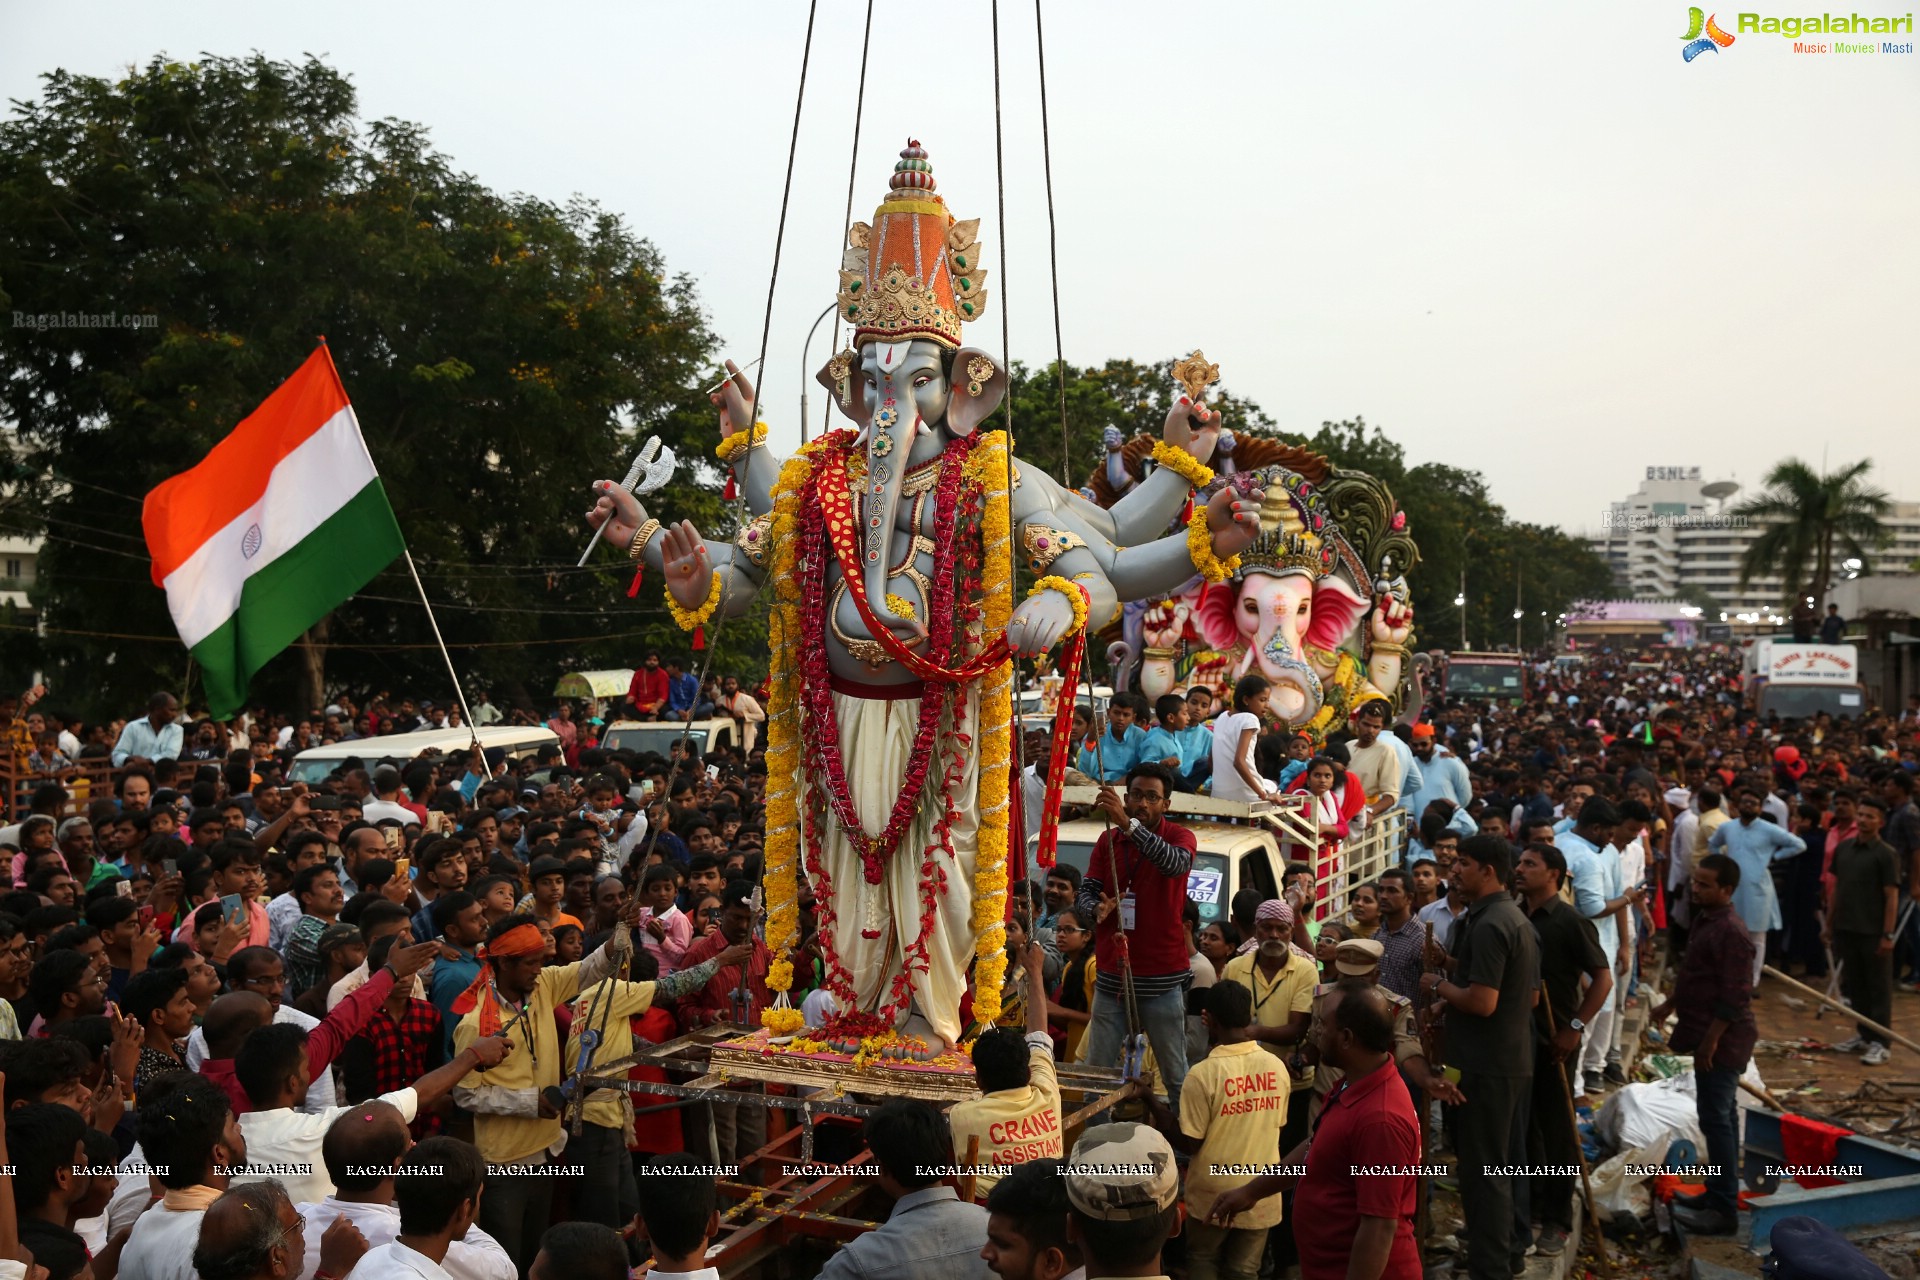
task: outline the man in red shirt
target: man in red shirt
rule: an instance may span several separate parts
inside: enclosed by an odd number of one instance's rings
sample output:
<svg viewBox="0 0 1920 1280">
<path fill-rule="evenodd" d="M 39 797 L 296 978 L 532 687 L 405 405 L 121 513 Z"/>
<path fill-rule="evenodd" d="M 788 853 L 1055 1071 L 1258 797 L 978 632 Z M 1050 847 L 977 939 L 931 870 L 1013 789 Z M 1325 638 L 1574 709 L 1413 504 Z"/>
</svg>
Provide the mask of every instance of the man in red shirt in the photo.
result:
<svg viewBox="0 0 1920 1280">
<path fill-rule="evenodd" d="M 625 701 L 638 720 L 649 721 L 660 718 L 668 699 L 669 685 L 667 673 L 662 669 L 658 653 L 649 653 L 645 658 L 642 667 L 635 671 Z"/>
<path fill-rule="evenodd" d="M 1095 919 L 1096 989 L 1086 1041 L 1086 1060 L 1097 1066 L 1120 1067 L 1130 1020 L 1122 976 L 1130 967 L 1137 1024 L 1150 1041 L 1170 1105 L 1176 1113 L 1187 1069 L 1185 993 L 1192 976 L 1182 916 L 1188 875 L 1198 843 L 1192 831 L 1164 819 L 1167 803 L 1175 788 L 1171 771 L 1160 762 L 1137 763 L 1126 775 L 1126 795 L 1103 787 L 1096 805 L 1111 825 L 1097 840 L 1075 902 L 1082 920 Z"/>
<path fill-rule="evenodd" d="M 752 942 L 753 954 L 748 964 L 743 1001 L 741 966 L 723 966 L 704 988 L 681 999 L 678 1006 L 683 1030 L 690 1031 L 703 1026 L 731 1023 L 751 1029 L 759 1025 L 760 1016 L 773 1000 L 765 982 L 772 954 L 763 941 L 753 937 L 754 913 L 751 905 L 752 883 L 738 878 L 727 883 L 721 893 L 722 909 L 718 929 L 690 945 L 679 967 L 690 968 L 725 951 L 729 946 Z"/>
<path fill-rule="evenodd" d="M 1286 1173 L 1266 1174 L 1215 1199 L 1210 1218 L 1223 1226 L 1257 1202 L 1294 1184 L 1293 1227 L 1303 1280 L 1420 1280 L 1424 1272 L 1412 1229 L 1421 1147 L 1417 1115 L 1393 1058 L 1393 1014 L 1379 989 L 1370 984 L 1341 982 L 1321 1005 L 1321 1060 L 1344 1071 L 1344 1079 L 1327 1094 L 1314 1135 L 1281 1159 L 1282 1165 L 1305 1169 L 1298 1178 Z"/>
</svg>

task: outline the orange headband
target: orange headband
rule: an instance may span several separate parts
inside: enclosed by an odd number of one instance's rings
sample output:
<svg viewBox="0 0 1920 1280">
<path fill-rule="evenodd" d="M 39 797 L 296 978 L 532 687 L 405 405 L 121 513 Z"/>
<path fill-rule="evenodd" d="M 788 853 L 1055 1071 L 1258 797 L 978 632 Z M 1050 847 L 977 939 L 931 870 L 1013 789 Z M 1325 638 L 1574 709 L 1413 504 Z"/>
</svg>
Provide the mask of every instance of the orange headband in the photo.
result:
<svg viewBox="0 0 1920 1280">
<path fill-rule="evenodd" d="M 497 1003 L 490 999 L 482 1000 L 493 980 L 492 957 L 516 957 L 545 953 L 546 939 L 535 925 L 527 924 L 510 929 L 492 942 L 476 950 L 482 964 L 473 982 L 452 1004 L 454 1013 L 464 1015 L 478 1007 L 480 1011 L 479 1030 L 482 1036 L 495 1035 L 502 1027 Z"/>
<path fill-rule="evenodd" d="M 534 924 L 524 924 L 509 930 L 493 941 L 482 946 L 477 953 L 481 958 L 521 956 L 545 952 L 545 937 Z"/>
</svg>

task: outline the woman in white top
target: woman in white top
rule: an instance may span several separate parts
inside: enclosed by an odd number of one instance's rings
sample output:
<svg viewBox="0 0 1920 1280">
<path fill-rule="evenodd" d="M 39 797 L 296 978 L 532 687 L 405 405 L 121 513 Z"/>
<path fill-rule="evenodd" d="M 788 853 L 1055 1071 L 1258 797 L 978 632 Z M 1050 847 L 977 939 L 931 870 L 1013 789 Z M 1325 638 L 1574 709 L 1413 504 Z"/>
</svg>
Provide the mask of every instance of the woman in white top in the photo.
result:
<svg viewBox="0 0 1920 1280">
<path fill-rule="evenodd" d="M 1270 698 L 1271 682 L 1256 672 L 1241 677 L 1235 684 L 1232 711 L 1217 718 L 1213 726 L 1212 795 L 1217 798 L 1242 802 L 1277 799 L 1280 793 L 1276 785 L 1258 775 L 1254 762 L 1254 748 Z"/>
</svg>

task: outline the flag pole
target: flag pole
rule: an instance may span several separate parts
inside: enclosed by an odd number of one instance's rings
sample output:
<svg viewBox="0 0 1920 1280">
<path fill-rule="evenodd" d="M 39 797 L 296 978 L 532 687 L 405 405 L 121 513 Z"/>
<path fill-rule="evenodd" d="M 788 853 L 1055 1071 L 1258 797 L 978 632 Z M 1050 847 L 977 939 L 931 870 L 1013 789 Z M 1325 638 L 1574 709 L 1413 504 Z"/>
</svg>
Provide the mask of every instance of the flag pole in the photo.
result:
<svg viewBox="0 0 1920 1280">
<path fill-rule="evenodd" d="M 478 743 L 477 728 L 465 696 L 461 681 L 440 631 L 431 604 L 410 554 L 410 549 L 405 547 L 403 542 L 403 557 L 427 615 L 435 640 L 453 683 L 453 688 L 474 743 Z"/>
<path fill-rule="evenodd" d="M 404 532 L 400 531 L 403 557 L 424 608 L 437 646 L 449 673 L 455 694 L 475 748 L 479 746 L 477 729 L 459 676 L 440 631 L 432 606 L 411 556 Z M 328 368 L 350 410 L 351 399 L 347 396 L 325 336 L 317 335 L 317 345 L 326 351 Z M 355 434 L 377 478 L 379 470 L 360 430 L 355 414 Z M 397 515 L 394 522 L 398 529 Z"/>
</svg>

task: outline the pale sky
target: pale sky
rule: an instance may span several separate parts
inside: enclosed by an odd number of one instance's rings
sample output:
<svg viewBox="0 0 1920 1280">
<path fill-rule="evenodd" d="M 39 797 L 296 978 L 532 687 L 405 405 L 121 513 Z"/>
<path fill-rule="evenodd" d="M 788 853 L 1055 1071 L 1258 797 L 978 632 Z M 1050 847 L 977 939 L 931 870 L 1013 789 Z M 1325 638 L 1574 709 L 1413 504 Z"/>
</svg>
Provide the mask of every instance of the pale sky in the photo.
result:
<svg viewBox="0 0 1920 1280">
<path fill-rule="evenodd" d="M 1064 348 L 1070 363 L 1159 358 L 1199 347 L 1288 430 L 1361 414 L 1402 443 L 1411 459 L 1478 468 L 1516 517 L 1586 529 L 1652 465 L 1692 465 L 1751 484 L 1779 457 L 1875 458 L 1878 481 L 1898 498 L 1920 499 L 1920 418 L 1913 383 L 1920 297 L 1920 55 L 1796 55 L 1780 36 L 1737 35 L 1732 48 L 1681 60 L 1686 4 L 1642 1 L 1574 6 L 1482 0 L 1471 5 L 1044 0 Z M 759 347 L 807 9 L 803 0 L 654 3 L 54 3 L 0 0 L 0 97 L 30 97 L 49 68 L 111 76 L 156 54 L 320 54 L 358 85 L 362 115 L 423 122 L 455 164 L 497 190 L 597 198 L 694 277 L 727 353 L 745 364 Z M 877 0 L 853 217 L 869 219 L 907 135 L 921 139 L 955 215 L 980 218 L 994 304 L 969 340 L 998 352 L 1005 300 L 1017 359 L 1053 357 L 1033 5 L 1001 3 L 1007 220 L 996 214 L 990 7 L 982 0 L 933 5 Z M 864 0 L 820 0 L 762 404 L 778 445 L 795 439 L 803 339 L 834 293 L 852 138 Z M 583 458 L 582 484 L 622 467 Z M 1865 3 L 1851 11 L 1904 17 L 1908 7 Z M 832 354 L 821 337 L 806 372 Z"/>
</svg>

